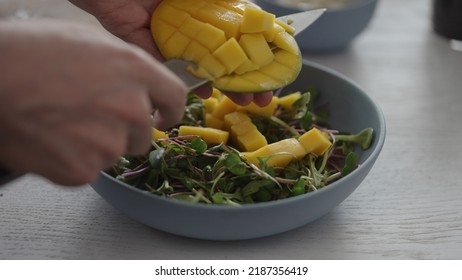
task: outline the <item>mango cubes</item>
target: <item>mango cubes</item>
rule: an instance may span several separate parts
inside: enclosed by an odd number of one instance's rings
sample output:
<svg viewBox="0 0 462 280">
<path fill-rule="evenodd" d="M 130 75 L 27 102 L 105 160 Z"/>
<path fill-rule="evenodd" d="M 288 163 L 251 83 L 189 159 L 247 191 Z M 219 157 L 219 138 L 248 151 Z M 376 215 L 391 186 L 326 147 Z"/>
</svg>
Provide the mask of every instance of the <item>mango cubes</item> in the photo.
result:
<svg viewBox="0 0 462 280">
<path fill-rule="evenodd" d="M 292 35 L 294 30 L 291 26 L 277 20 L 274 15 L 263 10 L 254 4 L 246 0 L 163 0 L 152 14 L 151 21 L 151 31 L 153 38 L 161 53 L 166 59 L 179 58 L 193 62 L 193 66 L 188 68 L 195 76 L 211 80 L 214 87 L 223 90 L 237 92 L 258 92 L 271 90 L 282 87 L 292 82 L 297 76 L 301 68 L 301 53 Z"/>
<path fill-rule="evenodd" d="M 306 155 L 310 153 L 316 154 L 318 156 L 323 154 L 330 148 L 331 143 L 327 137 L 320 131 L 316 128 L 313 128 L 306 132 L 297 139 L 293 138 L 284 139 L 274 143 L 264 146 L 261 148 L 252 152 L 244 152 L 243 155 L 248 161 L 256 165 L 260 164 L 258 158 L 267 158 L 266 164 L 269 166 L 283 167 L 290 163 L 293 160 L 297 160 L 302 158 Z"/>
<path fill-rule="evenodd" d="M 230 134 L 226 131 L 221 130 L 208 127 L 201 127 L 183 125 L 179 127 L 179 129 L 178 136 L 186 136 L 193 135 L 201 137 L 207 144 L 213 144 L 226 143 L 228 139 L 229 135 Z"/>
<path fill-rule="evenodd" d="M 274 97 L 270 104 L 264 107 L 259 107 L 254 104 L 243 106 L 237 105 L 215 88 L 211 97 L 202 101 L 205 126 L 197 126 L 181 125 L 178 129 L 178 136 L 199 136 L 209 145 L 222 144 L 230 145 L 241 152 L 243 158 L 255 165 L 260 165 L 260 160 L 264 160 L 268 166 L 281 167 L 288 165 L 291 161 L 303 159 L 306 155 L 311 154 L 317 156 L 322 156 L 331 148 L 332 144 L 327 133 L 316 128 L 312 128 L 297 137 L 287 138 L 271 143 L 271 137 L 267 140 L 264 134 L 257 128 L 258 122 L 254 122 L 252 118 L 271 118 L 281 110 L 290 110 L 295 102 L 301 97 L 301 92 L 296 92 L 280 97 Z M 161 141 L 169 136 L 164 132 L 153 128 L 153 141 Z M 194 139 L 192 137 L 186 139 Z"/>
</svg>

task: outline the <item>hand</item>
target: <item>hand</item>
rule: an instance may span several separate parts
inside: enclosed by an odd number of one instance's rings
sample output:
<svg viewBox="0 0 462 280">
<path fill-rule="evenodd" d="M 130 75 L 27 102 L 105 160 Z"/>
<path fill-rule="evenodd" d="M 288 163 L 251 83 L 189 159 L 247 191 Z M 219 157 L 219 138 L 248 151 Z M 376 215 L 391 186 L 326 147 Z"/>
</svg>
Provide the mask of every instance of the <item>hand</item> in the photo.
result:
<svg viewBox="0 0 462 280">
<path fill-rule="evenodd" d="M 96 178 L 100 170 L 109 167 L 124 154 L 141 154 L 147 152 L 151 142 L 151 111 L 158 109 L 154 125 L 159 128 L 166 128 L 179 122 L 182 117 L 187 93 L 184 84 L 162 65 L 141 49 L 124 43 L 100 32 L 77 25 L 61 22 L 29 20 L 25 21 L 0 23 L 0 38 L 7 38 L 0 41 L 0 117 L 0 164 L 11 170 L 40 174 L 59 184 L 76 185 L 91 182 Z"/>
<path fill-rule="evenodd" d="M 107 30 L 118 37 L 130 43 L 140 46 L 159 60 L 163 61 L 162 55 L 159 52 L 153 41 L 150 29 L 150 18 L 152 13 L 161 0 L 101 0 L 97 1 L 89 0 L 69 0 L 74 4 L 79 7 L 94 15 Z M 252 102 L 260 106 L 264 106 L 269 104 L 272 98 L 272 92 L 256 93 L 239 93 L 225 92 L 226 95 L 239 105 L 246 105 Z M 205 86 L 193 91 L 203 98 L 209 98 L 212 91 L 210 87 Z"/>
</svg>

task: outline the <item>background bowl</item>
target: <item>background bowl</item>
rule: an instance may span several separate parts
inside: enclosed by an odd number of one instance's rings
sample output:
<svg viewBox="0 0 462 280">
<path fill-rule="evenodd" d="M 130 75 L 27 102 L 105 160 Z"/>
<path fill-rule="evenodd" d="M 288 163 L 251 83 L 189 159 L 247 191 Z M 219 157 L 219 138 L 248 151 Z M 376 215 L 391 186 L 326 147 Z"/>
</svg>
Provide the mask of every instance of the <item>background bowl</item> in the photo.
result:
<svg viewBox="0 0 462 280">
<path fill-rule="evenodd" d="M 330 52 L 342 50 L 348 46 L 368 25 L 374 13 L 378 0 L 354 0 L 354 2 L 344 7 L 328 9 L 321 17 L 304 31 L 297 35 L 296 39 L 302 51 L 321 52 Z M 302 11 L 294 7 L 281 4 L 280 0 L 254 0 L 252 1 L 267 11 L 273 13 L 277 16 L 281 16 Z"/>
<path fill-rule="evenodd" d="M 238 207 L 222 205 L 215 205 L 195 204 L 157 196 L 140 190 L 118 181 L 102 171 L 100 178 L 91 187 L 114 207 L 133 219 L 157 229 L 179 235 L 201 239 L 218 240 L 235 240 L 262 237 L 284 232 L 304 225 L 328 213 L 350 195 L 358 186 L 369 172 L 381 151 L 385 138 L 385 121 L 380 109 L 357 85 L 341 75 L 323 67 L 309 62 L 304 61 L 301 73 L 296 81 L 287 90 L 303 90 L 312 86 L 316 87 L 320 93 L 319 104 L 327 104 L 330 112 L 329 122 L 332 128 L 355 133 L 370 126 L 375 130 L 372 145 L 367 151 L 358 151 L 360 156 L 360 166 L 350 174 L 320 190 L 295 197 L 275 201 L 244 205 Z"/>
</svg>

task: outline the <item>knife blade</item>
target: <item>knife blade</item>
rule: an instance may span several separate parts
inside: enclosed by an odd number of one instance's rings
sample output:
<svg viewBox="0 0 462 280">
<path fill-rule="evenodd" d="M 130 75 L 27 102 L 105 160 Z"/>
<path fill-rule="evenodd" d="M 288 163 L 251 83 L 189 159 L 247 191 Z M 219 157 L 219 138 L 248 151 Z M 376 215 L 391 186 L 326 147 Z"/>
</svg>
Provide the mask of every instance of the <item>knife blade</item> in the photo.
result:
<svg viewBox="0 0 462 280">
<path fill-rule="evenodd" d="M 187 70 L 187 67 L 191 66 L 195 66 L 194 62 L 184 60 L 175 58 L 176 59 L 170 59 L 163 63 L 168 68 L 180 78 L 187 86 L 188 90 L 192 90 L 202 85 L 206 84 L 209 80 L 197 77 Z M 297 35 L 308 27 L 320 17 L 326 10 L 325 8 L 319 8 L 321 9 L 316 9 L 292 14 L 279 17 L 276 19 L 292 26 L 295 30 L 293 37 Z"/>
<path fill-rule="evenodd" d="M 293 27 L 295 29 L 295 33 L 293 35 L 294 37 L 298 35 L 299 33 L 303 31 L 318 19 L 326 10 L 325 8 L 318 8 L 320 9 L 315 9 L 291 14 L 279 17 L 277 19 L 286 23 Z"/>
</svg>

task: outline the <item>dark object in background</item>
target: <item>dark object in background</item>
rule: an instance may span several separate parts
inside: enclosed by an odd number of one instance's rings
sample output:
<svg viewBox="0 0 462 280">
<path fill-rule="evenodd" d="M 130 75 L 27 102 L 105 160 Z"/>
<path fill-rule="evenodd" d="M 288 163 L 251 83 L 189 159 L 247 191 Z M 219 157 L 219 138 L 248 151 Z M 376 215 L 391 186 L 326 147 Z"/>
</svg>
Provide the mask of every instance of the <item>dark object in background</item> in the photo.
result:
<svg viewBox="0 0 462 280">
<path fill-rule="evenodd" d="M 433 0 L 433 16 L 432 14 L 433 26 L 435 32 L 449 39 L 453 39 L 455 40 L 462 41 L 462 0 Z"/>
</svg>

